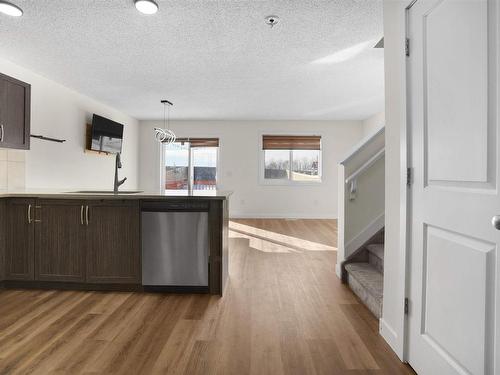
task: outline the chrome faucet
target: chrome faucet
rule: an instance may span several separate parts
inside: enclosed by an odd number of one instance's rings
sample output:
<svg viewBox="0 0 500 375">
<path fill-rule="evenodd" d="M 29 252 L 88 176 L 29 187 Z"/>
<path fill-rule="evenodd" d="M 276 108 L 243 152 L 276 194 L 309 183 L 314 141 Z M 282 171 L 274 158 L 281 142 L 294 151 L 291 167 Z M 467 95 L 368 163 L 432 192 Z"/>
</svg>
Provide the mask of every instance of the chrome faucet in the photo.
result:
<svg viewBox="0 0 500 375">
<path fill-rule="evenodd" d="M 121 186 L 127 179 L 126 177 L 121 180 L 118 179 L 118 169 L 122 168 L 121 158 L 121 154 L 120 153 L 116 153 L 115 165 L 115 169 L 114 188 L 114 193 L 117 194 L 119 186 Z"/>
</svg>

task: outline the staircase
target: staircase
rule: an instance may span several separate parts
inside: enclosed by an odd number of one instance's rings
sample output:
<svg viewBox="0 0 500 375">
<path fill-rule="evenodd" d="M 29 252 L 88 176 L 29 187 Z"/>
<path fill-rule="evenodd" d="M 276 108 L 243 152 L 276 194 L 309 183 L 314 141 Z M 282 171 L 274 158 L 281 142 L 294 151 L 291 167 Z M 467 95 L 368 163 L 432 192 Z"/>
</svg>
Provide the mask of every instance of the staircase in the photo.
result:
<svg viewBox="0 0 500 375">
<path fill-rule="evenodd" d="M 374 243 L 366 246 L 362 250 L 355 258 L 365 260 L 363 261 L 357 261 L 355 260 L 351 263 L 344 264 L 346 275 L 347 283 L 351 289 L 377 318 L 381 318 L 382 312 L 383 286 L 383 277 L 384 243 Z"/>
<path fill-rule="evenodd" d="M 378 319 L 382 317 L 384 263 L 385 189 L 385 129 L 381 128 L 360 142 L 345 159 L 339 163 L 339 206 L 337 273 L 343 280 Z"/>
</svg>

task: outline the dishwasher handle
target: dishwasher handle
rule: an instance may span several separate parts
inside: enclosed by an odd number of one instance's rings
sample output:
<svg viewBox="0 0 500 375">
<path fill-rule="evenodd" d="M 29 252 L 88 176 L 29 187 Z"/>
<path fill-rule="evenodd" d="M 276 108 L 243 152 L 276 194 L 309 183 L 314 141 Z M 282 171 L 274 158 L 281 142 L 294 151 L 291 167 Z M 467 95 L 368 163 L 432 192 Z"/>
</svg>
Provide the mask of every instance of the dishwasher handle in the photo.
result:
<svg viewBox="0 0 500 375">
<path fill-rule="evenodd" d="M 141 212 L 209 212 L 210 203 L 207 201 L 197 201 L 175 200 L 169 201 L 153 201 L 143 202 L 141 208 Z"/>
</svg>

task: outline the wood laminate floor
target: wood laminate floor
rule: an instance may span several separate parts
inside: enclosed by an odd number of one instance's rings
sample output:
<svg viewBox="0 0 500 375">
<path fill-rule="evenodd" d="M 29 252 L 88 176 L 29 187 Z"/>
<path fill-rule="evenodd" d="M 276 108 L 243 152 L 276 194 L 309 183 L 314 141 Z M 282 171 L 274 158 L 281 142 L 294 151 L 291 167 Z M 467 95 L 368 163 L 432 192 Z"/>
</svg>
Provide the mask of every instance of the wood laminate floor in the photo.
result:
<svg viewBox="0 0 500 375">
<path fill-rule="evenodd" d="M 206 295 L 175 295 L 103 292 L 5 290 L 0 292 L 0 374 L 236 374 L 276 375 L 285 374 L 412 374 L 411 370 L 400 362 L 378 333 L 378 321 L 335 276 L 334 268 L 336 255 L 336 222 L 331 220 L 233 220 L 230 224 L 230 283 L 223 298 Z"/>
</svg>

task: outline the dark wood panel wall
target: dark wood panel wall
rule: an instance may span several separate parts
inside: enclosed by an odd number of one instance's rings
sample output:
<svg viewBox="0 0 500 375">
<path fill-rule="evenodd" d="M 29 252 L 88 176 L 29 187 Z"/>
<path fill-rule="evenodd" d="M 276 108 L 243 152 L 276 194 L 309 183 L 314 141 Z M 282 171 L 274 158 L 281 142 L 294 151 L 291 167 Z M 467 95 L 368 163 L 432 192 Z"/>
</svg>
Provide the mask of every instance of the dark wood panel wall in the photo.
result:
<svg viewBox="0 0 500 375">
<path fill-rule="evenodd" d="M 215 200 L 210 202 L 209 217 L 209 278 L 210 293 L 215 294 L 222 295 L 228 278 L 228 205 L 227 200 Z"/>
<path fill-rule="evenodd" d="M 222 290 L 222 279 L 221 275 L 222 267 L 222 260 L 221 262 L 222 254 L 222 235 L 221 237 L 222 227 L 221 206 L 220 201 L 214 201 L 210 203 L 209 212 L 209 288 L 211 294 L 221 294 Z"/>
<path fill-rule="evenodd" d="M 5 259 L 6 233 L 6 211 L 5 204 L 6 206 L 5 200 L 0 200 L 0 282 L 4 281 L 5 275 Z"/>
<path fill-rule="evenodd" d="M 227 282 L 229 279 L 229 207 L 228 200 L 221 201 L 222 205 L 222 213 L 221 211 L 223 228 L 222 235 L 222 277 L 221 290 L 219 294 L 223 294 L 226 287 Z"/>
</svg>

